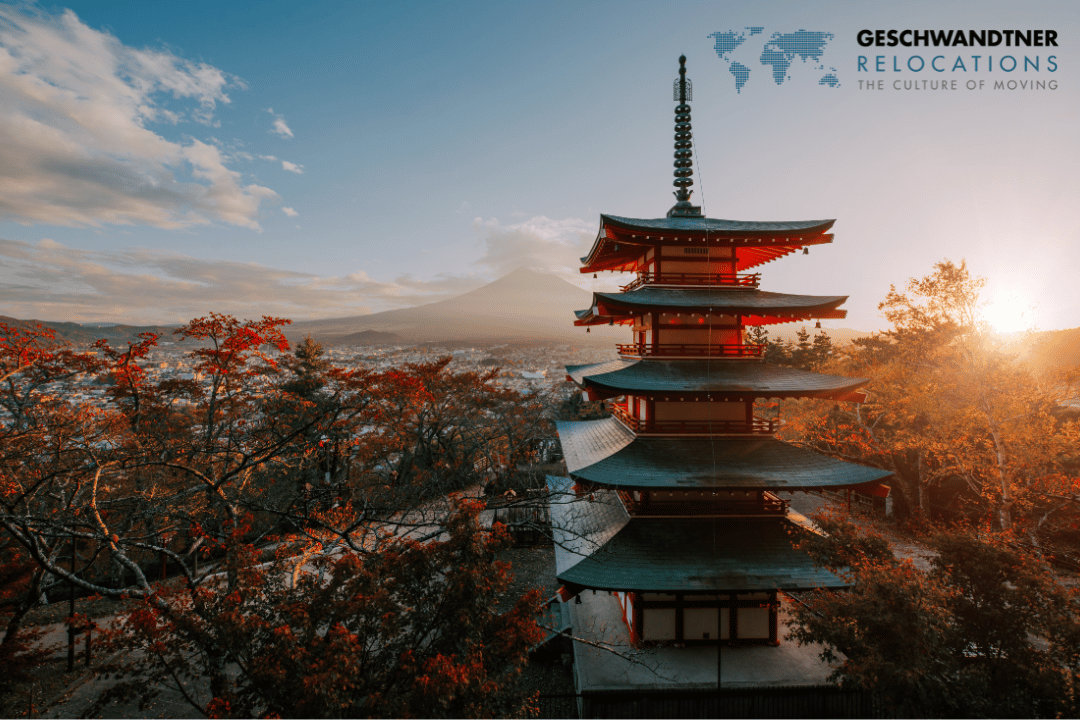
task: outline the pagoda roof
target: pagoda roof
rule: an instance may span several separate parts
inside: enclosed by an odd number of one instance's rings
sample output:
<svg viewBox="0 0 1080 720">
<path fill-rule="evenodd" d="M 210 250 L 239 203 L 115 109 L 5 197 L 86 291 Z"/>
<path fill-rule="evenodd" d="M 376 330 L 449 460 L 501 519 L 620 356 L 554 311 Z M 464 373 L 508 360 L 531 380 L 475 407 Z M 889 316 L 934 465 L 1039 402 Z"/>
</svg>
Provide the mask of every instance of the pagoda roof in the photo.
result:
<svg viewBox="0 0 1080 720">
<path fill-rule="evenodd" d="M 560 582 L 594 589 L 669 592 L 751 592 L 846 587 L 850 584 L 831 572 L 815 565 L 810 555 L 794 546 L 790 531 L 806 532 L 785 518 L 679 519 L 631 518 L 619 508 L 613 495 L 594 497 L 594 501 L 572 500 L 569 478 L 547 477 L 555 496 L 551 502 L 551 517 L 556 551 L 556 575 Z"/>
<path fill-rule="evenodd" d="M 614 418 L 590 421 L 558 421 L 556 425 L 568 472 L 574 478 L 598 485 L 622 488 L 684 489 L 699 488 L 793 490 L 824 487 L 851 486 L 880 481 L 892 475 L 888 471 L 839 460 L 798 447 L 769 436 L 709 436 L 673 437 L 637 436 Z"/>
<path fill-rule="evenodd" d="M 628 292 L 594 292 L 592 307 L 575 312 L 577 326 L 602 324 L 614 319 L 625 319 L 637 312 L 654 309 L 662 311 L 709 311 L 726 314 L 776 318 L 781 321 L 802 319 L 825 318 L 840 319 L 846 317 L 846 311 L 836 309 L 847 300 L 847 296 L 811 296 L 769 292 L 748 288 L 735 289 L 710 287 L 678 288 L 644 286 Z"/>
<path fill-rule="evenodd" d="M 601 270 L 632 271 L 638 258 L 645 249 L 675 242 L 698 242 L 705 246 L 747 248 L 740 254 L 737 271 L 774 260 L 805 246 L 831 243 L 833 236 L 827 232 L 836 220 L 782 221 L 740 221 L 700 217 L 670 217 L 651 219 L 638 219 L 602 214 L 598 235 L 588 255 L 581 258 L 581 272 L 593 272 Z"/>
<path fill-rule="evenodd" d="M 695 233 L 713 235 L 732 238 L 753 237 L 789 237 L 793 235 L 812 235 L 826 232 L 835 223 L 835 219 L 800 221 L 740 221 L 716 218 L 696 217 L 670 217 L 651 219 L 641 219 L 602 214 L 601 219 L 602 226 L 649 233 L 662 232 L 680 235 Z"/>
<path fill-rule="evenodd" d="M 730 396 L 755 397 L 822 397 L 838 399 L 869 383 L 868 379 L 823 374 L 774 365 L 756 360 L 695 360 L 618 359 L 603 363 L 567 366 L 568 375 L 580 386 L 598 390 L 602 396 L 614 396 L 628 393 L 637 394 L 710 392 Z"/>
</svg>

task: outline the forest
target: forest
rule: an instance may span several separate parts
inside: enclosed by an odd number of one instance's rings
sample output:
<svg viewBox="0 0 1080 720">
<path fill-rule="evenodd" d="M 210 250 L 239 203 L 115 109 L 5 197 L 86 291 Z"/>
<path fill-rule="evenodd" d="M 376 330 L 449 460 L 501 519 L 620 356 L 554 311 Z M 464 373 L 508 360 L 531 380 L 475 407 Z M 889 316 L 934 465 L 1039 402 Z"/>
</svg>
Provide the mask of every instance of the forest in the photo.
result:
<svg viewBox="0 0 1080 720">
<path fill-rule="evenodd" d="M 310 338 L 291 351 L 280 329 L 288 321 L 267 317 L 251 322 L 213 313 L 177 329 L 175 341 L 188 344 L 200 380 L 148 381 L 144 365 L 160 337 L 151 333 L 121 349 L 101 343 L 88 352 L 57 346 L 46 329 L 0 326 L 0 376 L 4 417 L 0 438 L 0 551 L 6 634 L 0 646 L 0 686 L 12 692 L 43 659 L 22 619 L 44 598 L 64 598 L 71 584 L 82 594 L 125 599 L 129 608 L 116 626 L 99 628 L 95 642 L 105 650 L 130 650 L 127 662 L 105 669 L 117 679 L 98 707 L 118 698 L 146 704 L 165 685 L 180 691 L 196 712 L 209 716 L 506 716 L 526 712 L 530 701 L 513 684 L 541 632 L 537 626 L 538 590 L 507 601 L 510 567 L 494 557 L 509 541 L 504 527 L 479 523 L 482 502 L 457 493 L 477 484 L 508 485 L 519 467 L 535 463 L 539 441 L 552 433 L 539 395 L 510 391 L 494 384 L 497 368 L 485 374 L 447 371 L 448 358 L 382 372 L 333 366 Z M 79 402 L 72 388 L 89 377 L 106 382 L 104 402 Z M 209 698 L 190 690 L 208 685 Z"/>
<path fill-rule="evenodd" d="M 1076 398 L 1078 367 L 1035 370 L 1021 359 L 1016 342 L 1006 345 L 980 317 L 983 279 L 971 276 L 964 263 L 938 262 L 931 274 L 890 289 L 878 307 L 891 328 L 837 349 L 820 333 L 812 340 L 804 330 L 794 343 L 767 342 L 772 361 L 827 373 L 870 378 L 865 403 L 843 405 L 811 400 L 785 400 L 766 409 L 783 417 L 781 437 L 821 453 L 889 470 L 894 527 L 928 547 L 929 569 L 896 557 L 882 535 L 862 531 L 839 515 L 814 518 L 824 533 L 805 538 L 806 548 L 825 566 L 845 575 L 853 584 L 848 592 L 817 594 L 796 605 L 789 635 L 794 641 L 823 643 L 825 659 L 838 663 L 832 677 L 844 687 L 874 690 L 891 715 L 902 717 L 1076 717 L 1080 711 L 1080 599 L 1075 588 L 1080 565 L 1080 413 L 1066 402 Z"/>
<path fill-rule="evenodd" d="M 497 371 L 454 372 L 446 359 L 380 371 L 334 365 L 311 338 L 291 349 L 280 331 L 288 320 L 211 315 L 189 321 L 170 339 L 184 346 L 202 380 L 149 381 L 145 363 L 162 338 L 149 332 L 123 348 L 100 342 L 90 351 L 66 347 L 42 327 L 0 325 L 0 606 L 6 633 L 0 645 L 0 693 L 15 693 L 44 658 L 25 619 L 41 602 L 65 597 L 68 590 L 125 601 L 122 622 L 97 629 L 98 642 L 122 659 L 102 669 L 115 680 L 97 708 L 119 698 L 145 704 L 164 686 L 181 691 L 196 712 L 210 717 L 529 716 L 536 702 L 515 684 L 544 630 L 538 626 L 539 591 L 509 598 L 512 569 L 496 556 L 511 541 L 504 527 L 479 521 L 485 503 L 462 491 L 484 486 L 495 492 L 535 484 L 555 413 L 596 414 L 577 394 L 561 398 L 509 390 L 496 383 Z M 793 600 L 789 641 L 821 643 L 841 686 L 873 690 L 896 716 L 1076 716 L 1080 658 L 1080 601 L 1074 587 L 1080 560 L 1080 425 L 1065 400 L 1076 392 L 1076 368 L 1037 372 L 1017 360 L 979 318 L 981 281 L 963 265 L 942 260 L 928 276 L 889 290 L 879 306 L 891 329 L 837 348 L 823 331 L 784 344 L 757 327 L 749 340 L 767 345 L 767 361 L 833 374 L 868 378 L 866 402 L 842 405 L 820 400 L 782 400 L 758 408 L 781 419 L 781 438 L 827 455 L 891 470 L 893 526 L 931 548 L 928 569 L 896 557 L 883 538 L 836 517 L 816 517 L 821 532 L 800 539 L 809 553 L 853 583 L 849 591 L 812 593 Z M 90 378 L 106 389 L 100 402 L 86 403 L 73 390 Z"/>
</svg>

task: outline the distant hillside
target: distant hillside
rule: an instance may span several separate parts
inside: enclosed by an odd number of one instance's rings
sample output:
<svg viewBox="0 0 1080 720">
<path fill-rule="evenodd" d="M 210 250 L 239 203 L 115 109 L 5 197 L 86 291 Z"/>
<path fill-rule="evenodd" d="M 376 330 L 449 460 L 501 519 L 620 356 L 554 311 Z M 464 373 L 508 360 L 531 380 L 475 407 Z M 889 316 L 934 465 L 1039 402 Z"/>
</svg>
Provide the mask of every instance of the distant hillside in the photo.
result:
<svg viewBox="0 0 1080 720">
<path fill-rule="evenodd" d="M 170 341 L 174 330 L 180 326 L 172 325 L 132 326 L 128 325 L 84 325 L 72 322 L 59 322 L 32 320 L 22 320 L 0 315 L 0 321 L 12 326 L 29 327 L 39 324 L 54 331 L 58 340 L 80 346 L 92 344 L 99 339 L 106 339 L 113 346 L 136 341 L 141 332 L 154 332 L 161 335 L 161 341 Z"/>
<path fill-rule="evenodd" d="M 1037 332 L 1021 340 L 1019 357 L 1038 371 L 1042 371 L 1059 368 L 1075 367 L 1080 365 L 1080 327 L 1066 330 Z"/>
<path fill-rule="evenodd" d="M 331 346 L 365 346 L 385 344 L 400 344 L 404 341 L 399 335 L 389 332 L 383 332 L 372 330 L 366 330 L 341 336 L 327 335 L 322 337 L 321 342 Z"/>
<path fill-rule="evenodd" d="M 846 328 L 831 328 L 827 327 L 820 330 L 815 328 L 813 322 L 807 323 L 790 323 L 765 326 L 769 333 L 770 338 L 775 339 L 796 341 L 796 335 L 805 326 L 811 337 L 823 331 L 830 337 L 836 346 L 848 344 L 855 338 L 868 337 L 874 333 Z"/>
<path fill-rule="evenodd" d="M 591 333 L 573 325 L 574 311 L 588 307 L 592 299 L 592 294 L 552 275 L 519 269 L 483 287 L 444 301 L 360 316 L 296 322 L 284 330 L 291 341 L 310 334 L 317 339 L 335 342 L 334 338 L 367 331 L 393 333 L 408 342 L 536 340 L 583 343 L 589 342 L 610 343 L 626 338 L 626 331 L 618 333 L 619 328 L 594 328 Z"/>
</svg>

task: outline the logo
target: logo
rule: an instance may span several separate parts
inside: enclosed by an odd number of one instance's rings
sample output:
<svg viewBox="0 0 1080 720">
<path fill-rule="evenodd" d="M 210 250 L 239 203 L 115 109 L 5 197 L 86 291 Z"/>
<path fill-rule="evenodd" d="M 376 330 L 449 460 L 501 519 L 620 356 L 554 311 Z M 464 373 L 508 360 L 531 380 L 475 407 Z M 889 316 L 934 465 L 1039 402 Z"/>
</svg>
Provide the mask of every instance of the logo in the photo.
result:
<svg viewBox="0 0 1080 720">
<path fill-rule="evenodd" d="M 728 70 L 733 77 L 735 90 L 740 93 L 749 82 L 759 82 L 762 76 L 768 75 L 778 86 L 792 80 L 792 74 L 810 73 L 818 85 L 834 88 L 841 87 L 835 67 L 826 68 L 822 60 L 827 47 L 834 38 L 834 33 L 816 31 L 798 30 L 794 32 L 774 32 L 766 38 L 764 26 L 751 26 L 740 30 L 717 31 L 707 36 L 714 41 L 714 48 L 719 58 L 728 64 Z M 757 41 L 746 41 L 760 35 Z"/>
</svg>

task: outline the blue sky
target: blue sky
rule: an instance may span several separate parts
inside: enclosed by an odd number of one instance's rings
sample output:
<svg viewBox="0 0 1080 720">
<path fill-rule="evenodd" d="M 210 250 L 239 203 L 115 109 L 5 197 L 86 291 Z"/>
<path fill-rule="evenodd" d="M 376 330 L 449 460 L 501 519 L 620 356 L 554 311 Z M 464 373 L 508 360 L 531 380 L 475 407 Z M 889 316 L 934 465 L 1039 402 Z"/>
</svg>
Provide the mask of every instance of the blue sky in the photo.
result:
<svg viewBox="0 0 1080 720">
<path fill-rule="evenodd" d="M 987 295 L 1002 318 L 1026 309 L 1024 321 L 1048 329 L 1080 326 L 1080 295 L 1072 290 L 1080 260 L 1078 140 L 1080 8 L 1073 3 L 652 2 L 496 3 L 95 2 L 0 5 L 0 228 L 0 314 L 49 320 L 179 322 L 212 310 L 246 316 L 335 317 L 413 305 L 459 294 L 522 266 L 558 274 L 588 289 L 609 289 L 615 279 L 578 276 L 575 262 L 595 237 L 599 213 L 658 218 L 672 205 L 673 82 L 683 52 L 694 87 L 695 196 L 709 216 L 749 220 L 837 219 L 835 244 L 764 266 L 763 289 L 848 296 L 849 319 L 831 324 L 870 330 L 882 326 L 876 307 L 890 286 L 927 273 L 942 258 L 963 259 L 989 282 Z M 1055 29 L 1057 48 L 860 48 L 859 29 Z M 1040 56 L 1040 72 L 972 71 L 859 73 L 856 58 L 880 54 L 901 59 L 984 55 Z M 766 38 L 798 29 L 833 33 L 820 62 L 793 59 L 789 78 L 778 86 L 758 57 Z M 717 57 L 709 33 L 765 26 L 729 59 Z M 958 80 L 957 90 L 893 90 L 894 80 Z M 1056 81 L 1057 89 L 993 90 L 996 80 Z M 738 94 L 727 62 L 737 58 L 751 69 L 751 78 Z M 859 90 L 858 80 L 885 80 L 885 90 Z M 839 88 L 817 83 L 834 66 Z M 984 81 L 984 89 L 965 90 L 968 80 Z"/>
</svg>

